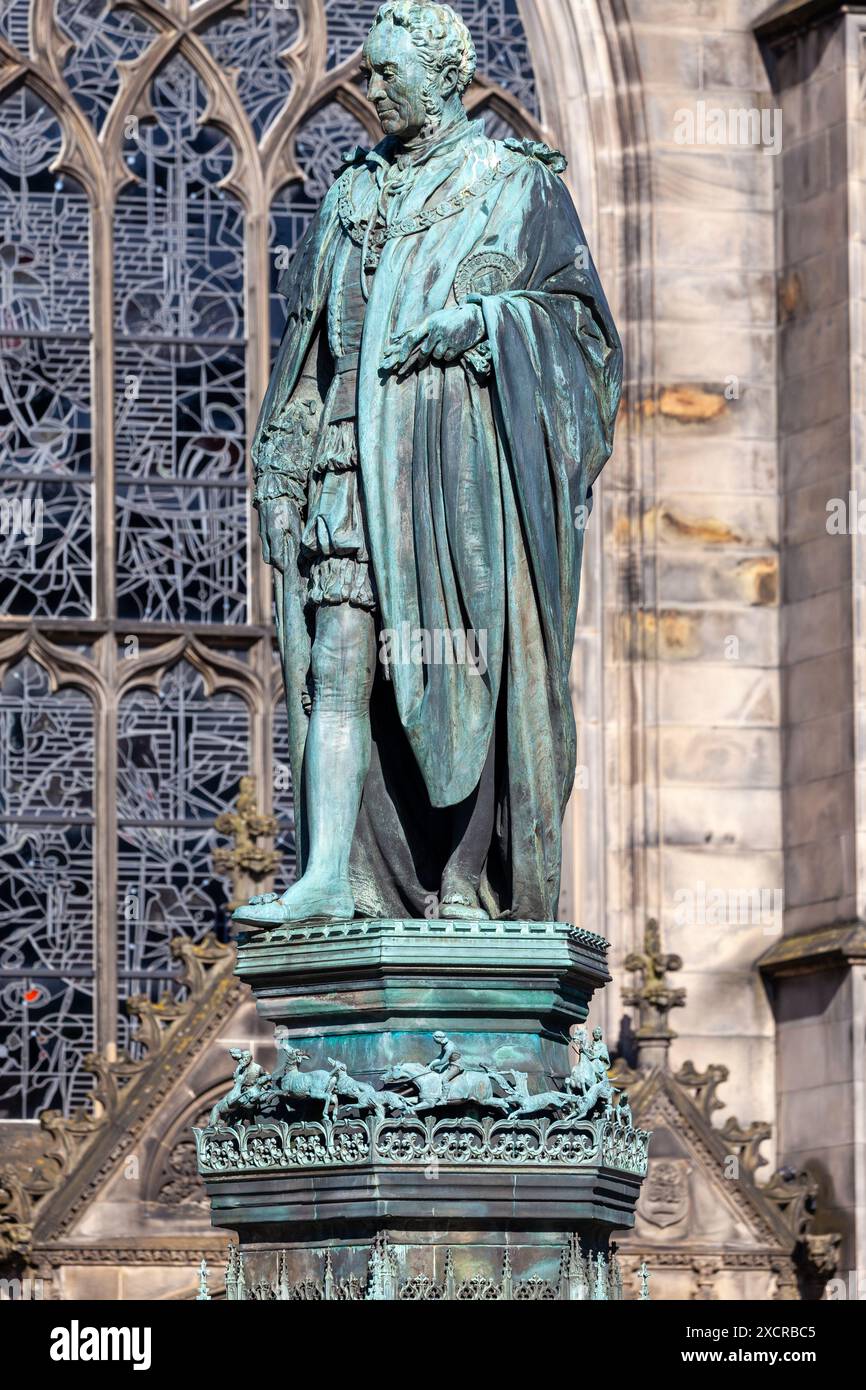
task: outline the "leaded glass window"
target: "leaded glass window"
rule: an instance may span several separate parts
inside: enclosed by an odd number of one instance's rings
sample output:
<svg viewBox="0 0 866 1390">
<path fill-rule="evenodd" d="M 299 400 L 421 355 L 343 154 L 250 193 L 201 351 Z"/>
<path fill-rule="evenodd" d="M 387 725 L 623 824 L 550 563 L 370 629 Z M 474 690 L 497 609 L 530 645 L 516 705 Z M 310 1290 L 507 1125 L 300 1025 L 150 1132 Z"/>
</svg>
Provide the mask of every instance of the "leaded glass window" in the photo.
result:
<svg viewBox="0 0 866 1390">
<path fill-rule="evenodd" d="M 61 126 L 52 110 L 26 87 L 20 87 L 4 101 L 0 138 L 0 521 L 0 604 L 4 609 L 40 617 L 89 618 L 92 601 L 90 497 L 92 476 L 89 287 L 89 211 L 85 192 L 74 179 L 52 170 L 63 140 Z"/>
<path fill-rule="evenodd" d="M 225 691 L 208 697 L 201 674 L 184 662 L 172 668 L 163 679 L 158 692 L 137 688 L 121 701 L 118 735 L 118 841 L 119 891 L 123 906 L 119 967 L 124 995 L 147 992 L 149 981 L 167 972 L 169 936 L 182 931 L 198 940 L 211 930 L 223 896 L 211 873 L 210 862 L 215 845 L 214 820 L 235 797 L 239 780 L 246 773 L 249 754 L 249 718 L 243 699 Z"/>
<path fill-rule="evenodd" d="M 89 1090 L 83 1056 L 128 1038 L 123 1002 L 133 993 L 159 994 L 171 975 L 170 937 L 224 930 L 225 886 L 212 876 L 213 820 L 235 800 L 240 776 L 255 772 L 261 809 L 278 811 L 285 875 L 291 872 L 294 850 L 287 754 L 271 628 L 270 578 L 260 563 L 249 501 L 248 439 L 284 320 L 275 285 L 348 147 L 379 138 L 359 70 L 359 48 L 378 7 L 375 0 L 134 0 L 0 0 L 0 898 L 0 1118 L 25 1119 L 48 1105 L 68 1111 Z M 479 46 L 479 74 L 466 102 L 498 134 L 537 135 L 538 99 L 517 0 L 456 0 Z"/>
<path fill-rule="evenodd" d="M 115 214 L 115 315 L 118 616 L 136 621 L 244 623 L 246 615 L 246 542 L 245 393 L 244 216 L 238 199 L 221 187 L 235 159 L 228 137 L 203 120 L 207 99 L 202 81 L 186 61 L 176 56 L 156 73 L 148 96 L 153 118 L 127 120 L 123 148 L 125 164 L 137 181 L 121 192 Z"/>
<path fill-rule="evenodd" d="M 81 690 L 65 689 L 52 694 L 46 669 L 29 657 L 8 669 L 2 682 L 0 710 L 0 1113 L 18 1119 L 45 1107 L 64 1108 L 82 1100 L 89 1084 L 80 1071 L 81 1057 L 93 1047 L 95 956 L 92 898 L 94 843 L 94 725 L 91 701 Z"/>
</svg>

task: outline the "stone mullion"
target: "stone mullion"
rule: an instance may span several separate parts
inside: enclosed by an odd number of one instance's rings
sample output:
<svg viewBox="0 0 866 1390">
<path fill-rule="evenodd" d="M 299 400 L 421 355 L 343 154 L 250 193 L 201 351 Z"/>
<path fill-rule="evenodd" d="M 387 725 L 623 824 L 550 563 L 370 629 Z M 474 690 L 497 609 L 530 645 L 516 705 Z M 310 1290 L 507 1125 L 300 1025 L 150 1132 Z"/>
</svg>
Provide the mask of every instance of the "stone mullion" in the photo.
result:
<svg viewBox="0 0 866 1390">
<path fill-rule="evenodd" d="M 117 810 L 116 806 L 118 723 L 117 661 L 116 640 L 113 633 L 108 633 L 97 642 L 97 660 L 106 687 L 101 703 L 96 707 L 94 803 L 95 815 L 94 845 L 95 873 L 94 911 L 96 982 L 96 1050 L 110 1058 L 115 1056 L 118 1014 L 117 869 Z"/>
<path fill-rule="evenodd" d="M 112 622 L 115 617 L 116 593 L 115 557 L 115 433 L 113 296 L 114 292 L 114 196 L 106 175 L 92 211 L 91 314 L 93 337 L 91 348 L 93 513 L 94 519 L 94 617 Z"/>
<path fill-rule="evenodd" d="M 247 478 L 250 500 L 252 496 L 252 462 L 249 451 L 262 399 L 267 388 L 270 363 L 269 247 L 268 242 L 269 208 L 268 203 L 269 191 L 264 192 L 262 206 L 247 207 L 246 226 L 245 306 L 247 333 L 246 364 L 246 396 Z M 250 505 L 247 544 L 248 572 L 249 620 L 253 625 L 270 624 L 272 611 L 271 571 L 263 564 L 258 537 L 256 513 Z"/>
<path fill-rule="evenodd" d="M 256 778 L 258 809 L 266 815 L 273 811 L 274 766 L 273 707 L 271 692 L 273 663 L 272 646 L 270 637 L 265 637 L 256 644 L 251 656 L 260 685 L 250 719 L 251 753 L 250 759 L 251 771 Z"/>
<path fill-rule="evenodd" d="M 96 644 L 98 662 L 105 684 L 104 706 L 97 711 L 95 786 L 95 877 L 94 910 L 96 961 L 96 1050 L 109 1057 L 115 1056 L 118 1018 L 117 861 L 117 750 L 118 728 L 117 655 L 114 625 L 116 618 L 115 503 L 115 446 L 114 231 L 115 191 L 105 165 L 92 211 L 91 312 L 93 339 L 91 351 L 93 422 L 92 453 L 93 464 L 94 568 L 95 617 L 108 623 L 108 631 Z"/>
</svg>

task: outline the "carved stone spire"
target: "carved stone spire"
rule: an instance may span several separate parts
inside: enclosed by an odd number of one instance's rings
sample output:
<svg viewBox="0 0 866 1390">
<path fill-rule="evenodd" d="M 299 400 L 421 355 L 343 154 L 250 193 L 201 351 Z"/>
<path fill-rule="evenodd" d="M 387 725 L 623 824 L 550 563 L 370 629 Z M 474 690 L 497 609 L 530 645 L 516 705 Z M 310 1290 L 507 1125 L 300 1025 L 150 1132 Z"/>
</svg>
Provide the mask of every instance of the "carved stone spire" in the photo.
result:
<svg viewBox="0 0 866 1390">
<path fill-rule="evenodd" d="M 452 1250 L 449 1246 L 446 1251 L 445 1260 L 445 1278 L 444 1282 L 445 1292 L 444 1296 L 446 1300 L 453 1300 L 455 1297 L 456 1283 Z"/>
<path fill-rule="evenodd" d="M 243 1256 L 238 1247 L 236 1253 L 235 1278 L 235 1292 L 234 1296 L 237 1301 L 246 1301 L 247 1293 L 246 1275 Z"/>
<path fill-rule="evenodd" d="M 396 1278 L 397 1272 L 396 1253 L 390 1245 L 386 1233 L 380 1232 L 374 1240 L 372 1244 L 368 1270 L 368 1277 L 366 1299 L 377 1301 L 391 1301 L 396 1298 Z"/>
<path fill-rule="evenodd" d="M 501 1292 L 501 1299 L 511 1301 L 513 1297 L 513 1271 L 509 1252 L 507 1247 L 504 1252 L 502 1273 Z"/>
<path fill-rule="evenodd" d="M 625 970 L 639 974 L 639 985 L 623 993 L 623 1003 L 639 1009 L 639 1026 L 636 1034 L 638 1050 L 637 1060 L 639 1068 L 660 1067 L 667 1069 L 670 1043 L 676 1036 L 668 1021 L 670 1010 L 685 1005 L 686 993 L 685 988 L 673 988 L 667 983 L 666 974 L 681 970 L 683 962 L 679 956 L 663 953 L 658 922 L 650 918 L 645 929 L 643 953 L 630 953 L 624 963 Z"/>
</svg>

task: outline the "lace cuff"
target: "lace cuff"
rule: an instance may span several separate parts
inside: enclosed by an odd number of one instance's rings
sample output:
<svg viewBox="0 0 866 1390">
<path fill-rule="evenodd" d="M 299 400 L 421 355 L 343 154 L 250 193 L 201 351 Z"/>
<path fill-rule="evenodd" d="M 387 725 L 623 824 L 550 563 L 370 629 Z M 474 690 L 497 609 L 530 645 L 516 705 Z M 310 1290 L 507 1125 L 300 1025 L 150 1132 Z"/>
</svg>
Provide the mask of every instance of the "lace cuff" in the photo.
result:
<svg viewBox="0 0 866 1390">
<path fill-rule="evenodd" d="M 254 505 L 288 496 L 301 510 L 306 504 L 308 481 L 311 467 L 317 414 L 317 403 L 309 400 L 295 400 L 265 430 L 258 447 L 255 471 Z"/>
<path fill-rule="evenodd" d="M 276 469 L 269 469 L 256 477 L 253 495 L 253 505 L 257 506 L 262 503 L 288 497 L 300 511 L 305 507 L 307 499 L 306 483 Z"/>
</svg>

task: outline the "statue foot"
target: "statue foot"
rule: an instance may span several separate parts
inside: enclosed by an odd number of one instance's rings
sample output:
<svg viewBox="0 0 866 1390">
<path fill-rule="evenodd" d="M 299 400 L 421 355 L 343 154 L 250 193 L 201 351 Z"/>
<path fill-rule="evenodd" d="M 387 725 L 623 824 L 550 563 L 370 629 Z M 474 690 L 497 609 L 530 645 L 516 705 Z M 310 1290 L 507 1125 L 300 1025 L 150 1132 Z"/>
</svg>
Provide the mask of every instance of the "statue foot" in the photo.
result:
<svg viewBox="0 0 866 1390">
<path fill-rule="evenodd" d="M 264 928 L 281 924 L 287 920 L 275 894 L 272 901 L 266 902 L 252 900 L 247 904 L 237 909 L 232 915 L 231 920 L 243 926 Z"/>
<path fill-rule="evenodd" d="M 246 925 L 267 925 L 279 920 L 268 914 L 263 910 L 277 902 L 277 893 L 271 893 L 253 895 L 248 902 L 235 910 L 232 915 L 231 920 Z"/>
<path fill-rule="evenodd" d="M 232 920 L 243 926 L 264 928 L 294 922 L 316 921 L 321 922 L 350 920 L 354 917 L 355 907 L 354 897 L 348 887 L 334 884 L 309 882 L 305 876 L 278 898 L 276 894 L 259 895 L 233 913 Z"/>
<path fill-rule="evenodd" d="M 439 911 L 439 919 L 452 920 L 489 920 L 489 914 L 481 907 L 477 892 L 469 886 L 453 891 L 444 892 L 440 900 Z"/>
<path fill-rule="evenodd" d="M 353 920 L 355 912 L 355 899 L 347 883 L 336 883 L 332 881 L 313 881 L 306 875 L 282 895 L 277 904 L 288 915 L 283 918 L 287 921 L 306 921 L 310 920 L 339 921 Z"/>
</svg>

